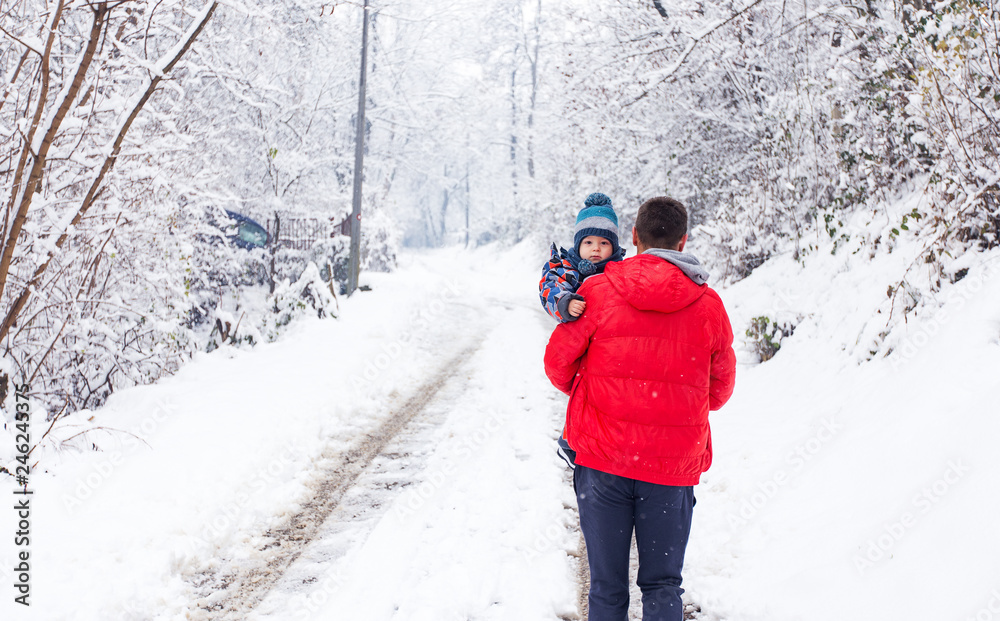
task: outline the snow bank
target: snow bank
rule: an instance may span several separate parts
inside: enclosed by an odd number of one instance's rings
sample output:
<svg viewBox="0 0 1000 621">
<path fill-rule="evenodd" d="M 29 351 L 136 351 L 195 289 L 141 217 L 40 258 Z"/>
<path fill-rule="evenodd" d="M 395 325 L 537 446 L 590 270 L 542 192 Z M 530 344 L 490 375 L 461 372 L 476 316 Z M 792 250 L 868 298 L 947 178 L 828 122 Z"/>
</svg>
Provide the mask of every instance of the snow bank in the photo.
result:
<svg viewBox="0 0 1000 621">
<path fill-rule="evenodd" d="M 745 280 L 721 292 L 738 338 L 756 315 L 799 324 L 771 361 L 761 364 L 744 348 L 734 400 L 713 417 L 715 463 L 700 485 L 686 578 L 690 596 L 713 618 L 739 620 L 1000 619 L 1000 529 L 996 529 L 1000 425 L 996 398 L 1000 390 L 1000 252 L 958 259 L 970 271 L 954 285 L 946 282 L 935 300 L 927 299 L 894 330 L 886 330 L 893 303 L 890 290 L 922 248 L 920 240 L 903 235 L 892 253 L 872 255 L 855 242 L 832 252 L 832 244 L 822 244 L 803 266 L 786 256 L 771 260 Z M 855 222 L 855 233 L 872 228 L 869 222 Z M 931 277 L 916 268 L 909 278 Z"/>
</svg>

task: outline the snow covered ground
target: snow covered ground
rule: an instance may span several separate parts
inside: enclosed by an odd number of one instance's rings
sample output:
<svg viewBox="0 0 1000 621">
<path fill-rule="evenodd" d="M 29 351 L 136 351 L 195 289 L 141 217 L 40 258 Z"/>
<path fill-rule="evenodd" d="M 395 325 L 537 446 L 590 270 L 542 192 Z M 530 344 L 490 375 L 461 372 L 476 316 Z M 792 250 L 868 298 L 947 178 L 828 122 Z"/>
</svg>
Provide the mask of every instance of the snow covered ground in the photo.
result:
<svg viewBox="0 0 1000 621">
<path fill-rule="evenodd" d="M 168 381 L 116 394 L 100 411 L 84 414 L 106 430 L 79 435 L 71 423 L 57 431 L 71 449 L 46 448 L 34 485 L 32 609 L 13 606 L 8 574 L 0 615 L 5 619 L 547 619 L 574 618 L 577 608 L 575 501 L 564 470 L 552 451 L 566 401 L 544 379 L 540 357 L 552 325 L 536 301 L 537 267 L 545 249 L 525 244 L 512 248 L 454 249 L 408 255 L 398 273 L 366 275 L 374 290 L 344 301 L 339 321 L 303 321 L 279 343 L 201 356 Z M 967 619 L 1000 619 L 999 451 L 1000 337 L 1000 253 L 974 259 L 965 278 L 946 290 L 948 303 L 919 314 L 896 332 L 879 336 L 891 301 L 885 292 L 917 250 L 901 239 L 899 251 L 873 259 L 849 246 L 832 255 L 822 243 L 804 268 L 790 257 L 778 257 L 722 293 L 739 339 L 754 316 L 765 315 L 798 324 L 773 360 L 761 364 L 742 346 L 735 398 L 713 418 L 715 462 L 700 484 L 684 584 L 705 619 L 733 621 Z M 2 511 L 0 533 L 14 532 L 11 511 Z M 364 456 L 365 468 L 337 461 L 343 454 Z M 15 566 L 7 543 L 0 550 L 4 571 Z M 330 511 L 329 520 L 307 518 L 318 506 Z"/>
<path fill-rule="evenodd" d="M 691 596 L 720 619 L 823 620 L 1000 619 L 1000 497 L 1000 399 L 1000 252 L 956 258 L 952 269 L 969 268 L 965 278 L 942 289 L 945 304 L 929 306 L 878 342 L 892 302 L 887 294 L 921 247 L 915 240 L 902 238 L 894 253 L 873 258 L 852 243 L 831 256 L 831 244 L 821 244 L 804 269 L 789 256 L 775 259 L 723 293 L 735 329 L 743 331 L 755 315 L 796 319 L 799 326 L 771 362 L 740 368 L 734 399 L 713 418 L 715 462 L 700 484 L 686 585 Z M 909 279 L 929 278 L 918 265 Z M 869 223 L 854 223 L 857 230 L 871 229 Z"/>
<path fill-rule="evenodd" d="M 239 597 L 264 595 L 244 588 L 233 594 L 224 589 L 231 568 L 267 564 L 276 547 L 266 534 L 302 511 L 336 458 L 427 389 L 439 390 L 344 495 L 326 528 L 319 529 L 252 618 L 328 618 L 323 609 L 354 619 L 556 618 L 576 610 L 576 567 L 575 501 L 554 448 L 564 412 L 564 398 L 549 385 L 538 367 L 551 322 L 538 305 L 536 267 L 525 247 L 503 251 L 518 260 L 496 261 L 496 248 L 469 254 L 457 250 L 411 255 L 397 273 L 365 275 L 373 289 L 344 302 L 340 321 L 305 321 L 279 342 L 247 351 L 222 351 L 199 357 L 169 381 L 116 394 L 101 411 L 83 414 L 105 430 L 71 438 L 79 429 L 68 423 L 57 435 L 81 450 L 46 451 L 42 462 L 48 474 L 35 473 L 31 613 L 3 597 L 3 619 L 185 619 L 233 618 L 212 609 L 221 603 L 241 610 Z M 11 511 L 0 512 L 2 532 L 13 533 Z M 3 545 L 2 568 L 13 568 L 12 545 Z M 5 478 L 1 492 L 11 498 L 11 482 Z"/>
</svg>

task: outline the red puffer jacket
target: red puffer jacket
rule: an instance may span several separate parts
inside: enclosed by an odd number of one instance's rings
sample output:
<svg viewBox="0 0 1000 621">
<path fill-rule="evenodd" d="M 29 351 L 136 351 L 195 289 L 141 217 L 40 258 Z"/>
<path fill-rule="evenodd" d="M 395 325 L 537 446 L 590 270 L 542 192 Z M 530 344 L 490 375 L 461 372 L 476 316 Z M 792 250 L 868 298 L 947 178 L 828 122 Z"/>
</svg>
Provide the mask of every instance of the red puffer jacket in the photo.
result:
<svg viewBox="0 0 1000 621">
<path fill-rule="evenodd" d="M 566 419 L 566 439 L 577 453 L 576 464 L 613 474 L 657 484 L 683 486 L 696 484 L 713 461 L 708 412 L 722 407 L 733 393 L 736 366 L 731 325 L 719 295 L 706 285 L 697 285 L 676 266 L 657 256 L 642 254 L 607 266 L 604 274 L 587 279 L 578 292 L 588 301 L 586 311 L 577 321 L 556 326 L 545 352 L 545 370 L 552 384 L 571 396 Z"/>
</svg>

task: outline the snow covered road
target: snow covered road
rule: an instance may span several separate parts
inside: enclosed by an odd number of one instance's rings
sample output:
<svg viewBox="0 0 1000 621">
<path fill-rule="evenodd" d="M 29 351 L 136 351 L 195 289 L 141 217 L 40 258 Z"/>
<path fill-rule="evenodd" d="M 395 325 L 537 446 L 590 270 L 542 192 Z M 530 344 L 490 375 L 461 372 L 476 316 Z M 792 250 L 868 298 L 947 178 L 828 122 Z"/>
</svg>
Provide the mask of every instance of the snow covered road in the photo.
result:
<svg viewBox="0 0 1000 621">
<path fill-rule="evenodd" d="M 301 567 L 260 608 L 261 618 L 289 619 L 289 611 L 317 611 L 319 618 L 410 619 L 550 619 L 574 614 L 574 572 L 566 552 L 575 549 L 573 499 L 554 460 L 551 438 L 560 403 L 542 386 L 518 353 L 518 334 L 530 333 L 531 325 L 516 311 L 507 311 L 466 365 L 458 365 L 445 381 L 439 396 L 418 413 L 413 425 L 392 441 L 351 490 L 348 503 L 337 510 L 307 563 L 319 574 L 301 579 L 310 570 Z M 364 540 L 361 545 L 334 559 L 347 542 Z"/>
<path fill-rule="evenodd" d="M 362 619 L 366 621 L 572 619 L 578 616 L 580 542 L 569 474 L 553 452 L 566 402 L 545 380 L 540 358 L 553 324 L 536 303 L 536 249 L 523 244 L 496 261 L 496 249 L 444 250 L 407 256 L 398 273 L 366 275 L 374 290 L 346 301 L 339 321 L 303 321 L 276 343 L 203 355 L 164 382 L 115 394 L 100 411 L 80 413 L 54 432 L 59 443 L 43 446 L 34 479 L 32 609 L 0 600 L 0 618 L 85 621 Z M 1000 255 L 972 268 L 941 309 L 912 318 L 895 337 L 902 354 L 875 358 L 860 337 L 884 322 L 885 284 L 908 259 L 897 253 L 871 263 L 860 254 L 820 254 L 806 270 L 789 258 L 774 260 L 722 293 L 739 340 L 753 316 L 793 317 L 798 327 L 772 361 L 759 365 L 739 342 L 741 363 L 734 400 L 712 418 L 716 462 L 700 483 L 683 584 L 704 621 L 1000 619 L 1000 532 L 996 528 L 1000 425 L 995 399 L 1000 383 Z M 0 512 L 0 532 L 12 532 L 11 511 Z M 5 555 L 0 575 L 15 564 Z"/>
<path fill-rule="evenodd" d="M 265 544 L 255 565 L 238 560 L 239 578 L 224 592 L 234 596 L 222 599 L 224 613 L 210 618 L 253 619 L 357 618 L 372 619 L 550 619 L 573 613 L 575 587 L 565 552 L 575 546 L 573 505 L 552 454 L 553 412 L 560 412 L 559 402 L 545 390 L 518 352 L 524 344 L 515 334 L 532 334 L 533 313 L 500 309 L 487 337 L 450 360 L 374 432 L 361 438 L 356 448 L 330 458 L 318 491 L 327 501 L 310 502 Z M 210 594 L 198 604 L 211 608 L 220 594 L 208 583 Z M 256 611 L 257 595 L 273 582 L 275 587 Z M 303 556 L 280 576 L 285 556 Z M 329 520 L 310 533 L 309 523 L 329 515 Z M 223 570 L 217 582 L 230 583 Z M 275 548 L 291 550 L 268 555 Z"/>
<path fill-rule="evenodd" d="M 71 619 L 554 619 L 576 615 L 578 540 L 573 493 L 553 446 L 562 424 L 565 400 L 545 380 L 539 363 L 552 322 L 534 302 L 536 276 L 528 261 L 494 264 L 488 252 L 468 254 L 456 250 L 412 256 L 395 275 L 369 274 L 373 290 L 346 301 L 340 320 L 302 322 L 279 343 L 200 357 L 168 381 L 115 395 L 91 423 L 99 428 L 67 441 L 81 450 L 47 451 L 43 458 L 59 477 L 39 477 L 34 602 L 29 615 L 3 601 L 4 618 Z M 81 430 L 68 424 L 59 437 L 68 438 Z"/>
</svg>

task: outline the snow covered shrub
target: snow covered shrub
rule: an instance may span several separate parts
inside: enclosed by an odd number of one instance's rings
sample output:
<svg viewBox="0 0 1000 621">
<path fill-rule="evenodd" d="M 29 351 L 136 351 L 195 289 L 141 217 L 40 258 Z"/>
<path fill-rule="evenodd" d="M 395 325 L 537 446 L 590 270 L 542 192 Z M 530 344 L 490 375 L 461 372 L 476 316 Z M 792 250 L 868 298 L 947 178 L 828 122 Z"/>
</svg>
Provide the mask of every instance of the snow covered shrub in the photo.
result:
<svg viewBox="0 0 1000 621">
<path fill-rule="evenodd" d="M 273 293 L 267 298 L 272 307 L 272 314 L 266 317 L 263 327 L 263 331 L 268 340 L 274 340 L 279 334 L 282 328 L 286 326 L 298 315 L 305 313 L 315 314 L 318 318 L 337 317 L 338 303 L 332 282 L 323 278 L 316 264 L 310 261 L 299 278 L 293 283 L 287 280 L 277 284 Z"/>
<path fill-rule="evenodd" d="M 871 82 L 878 86 L 867 99 L 869 109 L 881 101 L 882 116 L 887 120 L 886 140 L 893 140 L 898 158 L 881 162 L 893 169 L 914 172 L 910 184 L 901 183 L 899 175 L 877 178 L 890 189 L 911 186 L 920 194 L 914 206 L 895 211 L 883 233 L 872 238 L 872 251 L 892 251 L 904 237 L 920 241 L 916 255 L 890 284 L 888 300 L 882 311 L 888 318 L 878 337 L 865 336 L 879 344 L 872 348 L 885 354 L 894 348 L 880 344 L 912 315 L 942 302 L 941 290 L 969 265 L 975 265 L 975 255 L 1000 245 L 1000 201 L 997 194 L 1000 177 L 1000 16 L 992 3 L 978 0 L 947 0 L 935 3 L 915 1 L 904 3 L 872 20 L 881 35 L 868 44 L 879 54 L 869 63 Z M 864 207 L 877 211 L 880 203 L 870 199 Z"/>
<path fill-rule="evenodd" d="M 318 239 L 306 249 L 280 247 L 273 249 L 273 275 L 275 286 L 284 280 L 297 281 L 312 263 L 317 266 L 325 283 L 332 280 L 337 283 L 337 292 L 346 284 L 349 256 L 349 237 L 338 236 L 331 239 Z"/>
<path fill-rule="evenodd" d="M 329 280 L 315 263 L 309 261 L 293 281 L 288 278 L 277 281 L 271 293 L 267 283 L 226 288 L 221 290 L 216 304 L 204 316 L 200 333 L 206 350 L 211 351 L 224 344 L 236 346 L 253 346 L 262 342 L 271 342 L 280 337 L 286 327 L 298 317 L 311 315 L 321 318 L 337 318 L 338 303 L 335 291 L 336 281 Z"/>
<path fill-rule="evenodd" d="M 191 298 L 198 303 L 192 310 L 190 324 L 204 342 L 206 350 L 211 351 L 223 344 L 252 346 L 260 342 L 269 342 L 278 338 L 283 328 L 300 315 L 314 315 L 321 318 L 336 317 L 337 301 L 336 296 L 346 281 L 349 238 L 342 236 L 315 239 L 308 247 L 296 247 L 286 238 L 272 239 L 267 247 L 246 249 L 236 246 L 218 229 L 209 224 L 204 230 L 214 232 L 201 237 L 195 253 L 197 269 L 193 271 L 195 284 L 190 287 Z"/>
<path fill-rule="evenodd" d="M 963 247 L 978 246 L 985 250 L 1000 244 L 998 185 L 1000 178 L 1000 41 L 1000 15 L 991 2 L 980 0 L 956 0 L 937 3 L 932 10 L 912 9 L 906 13 L 910 47 L 899 52 L 910 57 L 916 70 L 912 76 L 919 93 L 912 106 L 923 131 L 915 138 L 927 145 L 936 160 L 931 179 L 929 215 L 944 248 L 951 239 Z"/>
<path fill-rule="evenodd" d="M 362 229 L 361 246 L 361 266 L 363 270 L 379 272 L 388 272 L 394 270 L 397 264 L 397 250 L 399 243 L 396 231 L 397 225 L 383 210 L 373 210 L 373 217 L 366 218 Z M 346 253 L 344 253 L 344 275 L 342 280 L 338 270 L 337 275 L 337 280 L 346 284 Z"/>
<path fill-rule="evenodd" d="M 864 29 L 868 36 L 847 66 L 864 80 L 862 89 L 845 105 L 857 109 L 858 114 L 843 126 L 845 169 L 861 192 L 858 198 L 870 208 L 883 199 L 912 179 L 923 185 L 926 199 L 917 213 L 904 215 L 905 220 L 924 219 L 919 235 L 927 239 L 931 260 L 942 250 L 955 255 L 974 245 L 986 250 L 997 243 L 997 183 L 1000 178 L 1000 45 L 1000 16 L 989 1 L 959 0 L 932 3 L 916 0 L 895 5 L 879 3 L 877 12 L 865 19 Z M 907 229 L 907 222 L 894 222 L 893 235 Z"/>
<path fill-rule="evenodd" d="M 981 250 L 988 250 L 1000 246 L 1000 188 L 996 184 L 983 190 L 979 199 L 982 208 L 970 213 L 961 230 L 956 234 L 959 241 L 966 243 L 976 243 Z"/>
<path fill-rule="evenodd" d="M 745 333 L 751 350 L 759 356 L 760 362 L 765 362 L 773 358 L 780 348 L 783 339 L 792 335 L 795 327 L 791 322 L 784 322 L 780 324 L 766 316 L 758 316 L 753 318 Z"/>
</svg>

